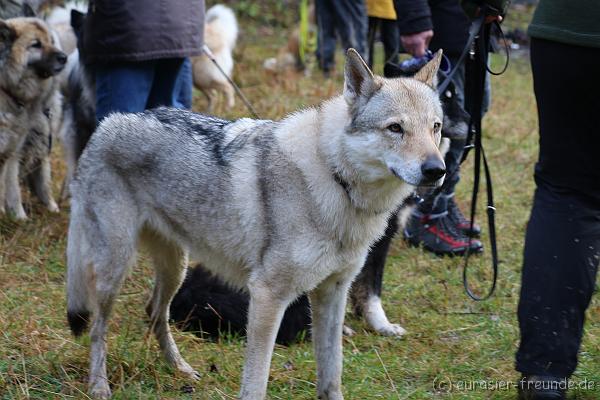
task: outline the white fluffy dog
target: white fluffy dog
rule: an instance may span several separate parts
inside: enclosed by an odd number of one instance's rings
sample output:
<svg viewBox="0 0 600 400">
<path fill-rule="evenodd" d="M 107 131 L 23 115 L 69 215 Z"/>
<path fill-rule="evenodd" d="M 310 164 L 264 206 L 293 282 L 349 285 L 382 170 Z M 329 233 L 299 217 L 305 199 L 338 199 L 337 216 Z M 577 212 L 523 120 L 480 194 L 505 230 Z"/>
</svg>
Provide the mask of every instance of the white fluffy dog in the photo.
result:
<svg viewBox="0 0 600 400">
<path fill-rule="evenodd" d="M 232 54 L 238 35 L 238 26 L 233 10 L 223 5 L 216 5 L 207 10 L 204 35 L 205 43 L 213 54 L 217 63 L 230 78 L 234 67 Z M 213 63 L 205 53 L 192 59 L 194 85 L 205 94 L 208 99 L 208 110 L 212 111 L 218 90 L 225 94 L 227 108 L 233 107 L 235 102 L 235 94 L 234 89 L 228 81 Z"/>
</svg>

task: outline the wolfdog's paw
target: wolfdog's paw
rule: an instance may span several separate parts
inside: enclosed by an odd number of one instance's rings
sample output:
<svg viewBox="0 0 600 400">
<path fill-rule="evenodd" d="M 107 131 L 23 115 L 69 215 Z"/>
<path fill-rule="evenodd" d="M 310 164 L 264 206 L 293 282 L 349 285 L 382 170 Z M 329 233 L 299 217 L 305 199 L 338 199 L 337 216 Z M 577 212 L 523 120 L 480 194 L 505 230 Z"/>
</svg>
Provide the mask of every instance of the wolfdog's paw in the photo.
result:
<svg viewBox="0 0 600 400">
<path fill-rule="evenodd" d="M 341 389 L 339 387 L 335 389 L 328 388 L 330 389 L 318 394 L 318 399 L 321 400 L 344 400 Z"/>
<path fill-rule="evenodd" d="M 397 324 L 388 323 L 388 324 L 375 328 L 376 331 L 380 334 L 386 336 L 397 336 L 397 337 L 405 335 L 407 332 L 404 328 Z"/>
<path fill-rule="evenodd" d="M 47 206 L 47 208 L 50 212 L 55 213 L 59 213 L 60 211 L 60 210 L 57 204 L 53 199 Z"/>
<path fill-rule="evenodd" d="M 97 383 L 90 387 L 89 393 L 92 398 L 95 399 L 101 400 L 110 399 L 111 395 L 111 391 L 109 386 L 108 383 L 103 380 L 103 381 Z"/>
<path fill-rule="evenodd" d="M 200 380 L 202 376 L 199 372 L 195 371 L 194 370 L 191 376 L 191 377 L 194 381 L 198 381 Z"/>
<path fill-rule="evenodd" d="M 343 325 L 343 331 L 342 331 L 344 336 L 351 337 L 355 335 L 357 333 L 353 329 L 346 325 Z"/>
<path fill-rule="evenodd" d="M 10 213 L 13 217 L 14 219 L 19 221 L 23 221 L 27 220 L 27 215 L 23 208 L 21 207 L 14 210 L 11 210 Z"/>
<path fill-rule="evenodd" d="M 179 372 L 180 373 L 192 380 L 197 381 L 201 379 L 201 374 L 194 369 L 186 362 L 182 360 L 180 363 L 178 363 L 176 367 Z"/>
</svg>

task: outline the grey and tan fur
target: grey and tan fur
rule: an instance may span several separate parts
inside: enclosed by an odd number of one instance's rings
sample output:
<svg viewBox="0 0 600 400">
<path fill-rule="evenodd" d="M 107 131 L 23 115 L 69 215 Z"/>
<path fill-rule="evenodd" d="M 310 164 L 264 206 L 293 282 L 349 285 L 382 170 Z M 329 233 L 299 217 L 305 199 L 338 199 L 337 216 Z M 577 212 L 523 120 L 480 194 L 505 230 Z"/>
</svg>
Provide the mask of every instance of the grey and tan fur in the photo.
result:
<svg viewBox="0 0 600 400">
<path fill-rule="evenodd" d="M 19 182 L 19 175 L 27 179 L 32 189 L 49 210 L 55 212 L 59 210 L 51 194 L 49 151 L 51 136 L 60 123 L 60 102 L 55 75 L 61 71 L 66 61 L 66 56 L 54 45 L 51 33 L 43 21 L 35 18 L 15 18 L 4 21 L 0 20 L 0 212 L 3 213 L 7 210 L 18 219 L 27 218 L 22 203 Z M 20 174 L 20 162 L 23 162 L 24 171 Z"/>
<path fill-rule="evenodd" d="M 271 358 L 277 329 L 286 306 L 302 292 L 308 292 L 312 310 L 314 347 L 317 364 L 317 391 L 320 399 L 342 400 L 342 328 L 348 288 L 364 262 L 370 246 L 384 231 L 389 214 L 419 185 L 441 185 L 445 171 L 438 148 L 443 113 L 432 83 L 440 62 L 441 52 L 413 78 L 387 80 L 373 75 L 356 51 L 350 49 L 346 59 L 344 93 L 316 107 L 292 114 L 280 122 L 243 119 L 231 122 L 180 110 L 160 109 L 138 114 L 115 114 L 102 122 L 82 154 L 71 189 L 72 201 L 67 251 L 68 268 L 67 283 L 68 318 L 74 334 L 82 333 L 92 312 L 89 390 L 95 398 L 107 398 L 111 395 L 106 369 L 107 348 L 106 335 L 111 309 L 129 268 L 134 263 L 138 243 L 146 247 L 154 263 L 156 283 L 147 307 L 154 333 L 169 364 L 187 376 L 196 377 L 197 373 L 181 356 L 168 327 L 170 301 L 184 278 L 188 257 L 202 262 L 206 267 L 232 285 L 246 288 L 250 295 L 248 339 L 240 396 L 243 400 L 265 399 Z"/>
</svg>

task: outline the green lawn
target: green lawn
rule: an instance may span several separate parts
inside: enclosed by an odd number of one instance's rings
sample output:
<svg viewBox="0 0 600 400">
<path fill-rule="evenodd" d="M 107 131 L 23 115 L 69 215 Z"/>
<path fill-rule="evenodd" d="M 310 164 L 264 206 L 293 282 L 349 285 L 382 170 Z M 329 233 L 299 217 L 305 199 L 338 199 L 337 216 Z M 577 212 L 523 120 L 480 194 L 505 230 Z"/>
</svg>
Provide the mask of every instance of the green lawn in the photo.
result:
<svg viewBox="0 0 600 400">
<path fill-rule="evenodd" d="M 461 287 L 461 259 L 442 259 L 406 246 L 400 238 L 396 240 L 386 269 L 383 302 L 390 319 L 403 325 L 409 332 L 403 339 L 380 337 L 369 331 L 363 322 L 348 315 L 347 323 L 359 333 L 355 337 L 344 339 L 344 391 L 347 399 L 514 399 L 516 392 L 499 385 L 519 379 L 512 365 L 519 334 L 515 312 L 518 299 L 523 235 L 528 216 L 533 188 L 532 173 L 537 151 L 537 124 L 530 72 L 526 59 L 515 59 L 505 75 L 493 78 L 493 104 L 484 122 L 486 149 L 492 169 L 498 214 L 497 220 L 501 265 L 498 290 L 491 300 L 477 304 L 467 298 Z M 89 338 L 74 340 L 66 326 L 64 289 L 66 232 L 68 221 L 68 205 L 63 205 L 60 215 L 48 215 L 35 201 L 31 201 L 30 220 L 22 224 L 0 219 L 0 399 L 45 398 L 85 398 Z M 142 254 L 119 298 L 110 327 L 108 369 L 115 399 L 169 398 L 174 399 L 232 399 L 238 391 L 243 357 L 243 340 L 224 336 L 218 343 L 200 339 L 191 334 L 175 332 L 175 338 L 188 361 L 204 375 L 201 381 L 193 383 L 174 375 L 160 355 L 156 341 L 149 333 L 143 308 L 151 286 L 151 272 Z M 236 55 L 236 78 L 263 118 L 278 118 L 299 107 L 313 105 L 341 91 L 341 62 L 334 80 L 325 80 L 315 70 L 311 77 L 295 76 L 274 78 L 263 73 L 261 64 L 265 58 L 275 55 L 279 46 L 286 40 L 282 32 L 265 27 L 250 27 L 243 33 Z M 277 346 L 272 363 L 268 395 L 273 399 L 315 399 L 315 365 L 310 342 L 285 348 Z M 575 380 L 595 382 L 594 390 L 572 391 L 577 399 L 599 399 L 600 394 L 600 300 L 597 295 L 589 310 L 586 332 Z M 474 279 L 483 278 L 478 287 L 484 288 L 490 278 L 488 253 L 474 262 Z M 464 178 L 458 193 L 459 201 L 466 210 L 473 167 L 468 162 L 463 169 Z M 56 193 L 65 172 L 59 149 L 54 158 Z M 220 113 L 231 118 L 248 114 L 238 99 L 235 110 Z M 198 93 L 195 106 L 200 111 L 205 105 L 204 98 Z"/>
</svg>

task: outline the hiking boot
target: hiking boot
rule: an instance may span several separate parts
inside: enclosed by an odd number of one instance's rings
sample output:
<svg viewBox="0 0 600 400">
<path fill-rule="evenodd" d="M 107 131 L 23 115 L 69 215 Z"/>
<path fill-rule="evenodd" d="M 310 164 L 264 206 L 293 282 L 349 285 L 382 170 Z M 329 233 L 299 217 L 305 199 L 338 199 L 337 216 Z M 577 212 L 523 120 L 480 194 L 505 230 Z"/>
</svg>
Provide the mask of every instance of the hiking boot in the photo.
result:
<svg viewBox="0 0 600 400">
<path fill-rule="evenodd" d="M 404 231 L 404 236 L 408 243 L 414 246 L 423 246 L 423 248 L 438 255 L 463 255 L 467 250 L 471 253 L 480 253 L 483 249 L 483 245 L 479 240 L 473 239 L 469 242 L 469 238 L 456 228 L 454 224 L 448 217 L 447 213 L 445 213 L 435 216 L 413 213 L 410 218 Z"/>
<path fill-rule="evenodd" d="M 523 375 L 518 385 L 519 400 L 562 400 L 566 399 L 567 380 L 550 376 Z"/>
<path fill-rule="evenodd" d="M 448 200 L 448 217 L 458 230 L 468 237 L 479 238 L 481 234 L 481 228 L 477 223 L 473 224 L 472 230 L 470 225 L 471 221 L 465 217 L 454 199 L 453 194 Z"/>
</svg>

